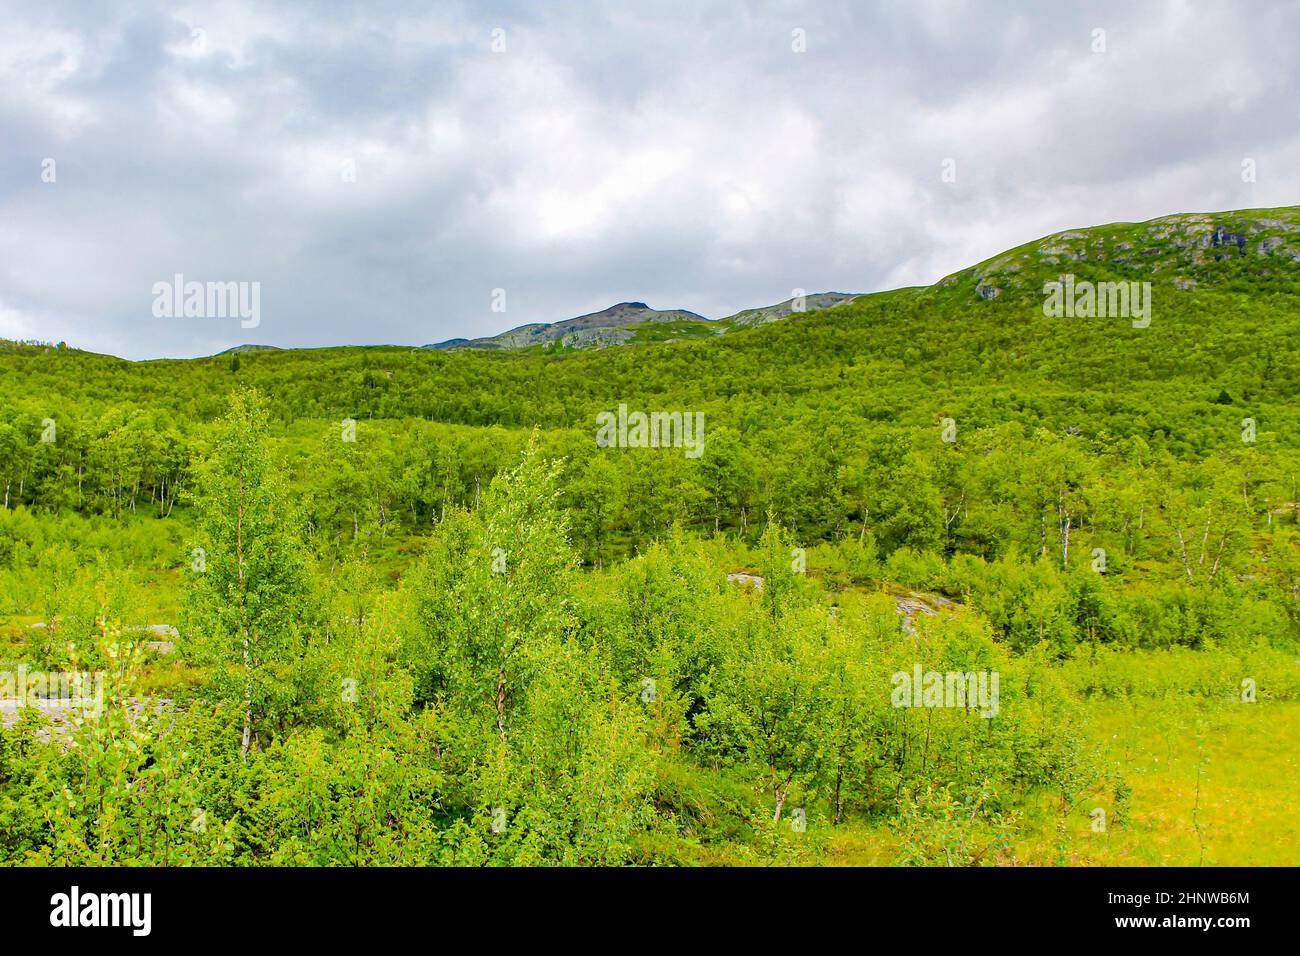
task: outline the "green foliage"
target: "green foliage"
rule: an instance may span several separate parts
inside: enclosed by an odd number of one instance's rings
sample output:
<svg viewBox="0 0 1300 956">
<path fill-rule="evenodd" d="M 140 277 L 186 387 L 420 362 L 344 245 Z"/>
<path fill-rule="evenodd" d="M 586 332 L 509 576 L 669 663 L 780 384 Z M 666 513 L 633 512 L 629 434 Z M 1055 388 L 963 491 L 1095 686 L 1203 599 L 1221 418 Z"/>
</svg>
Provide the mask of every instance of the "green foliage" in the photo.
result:
<svg viewBox="0 0 1300 956">
<path fill-rule="evenodd" d="M 1018 813 L 990 811 L 990 793 L 984 788 L 964 800 L 955 798 L 949 790 L 927 787 L 905 803 L 896 826 L 903 843 L 897 863 L 904 865 L 976 866 L 997 864 L 1011 847 L 1016 831 Z"/>
</svg>

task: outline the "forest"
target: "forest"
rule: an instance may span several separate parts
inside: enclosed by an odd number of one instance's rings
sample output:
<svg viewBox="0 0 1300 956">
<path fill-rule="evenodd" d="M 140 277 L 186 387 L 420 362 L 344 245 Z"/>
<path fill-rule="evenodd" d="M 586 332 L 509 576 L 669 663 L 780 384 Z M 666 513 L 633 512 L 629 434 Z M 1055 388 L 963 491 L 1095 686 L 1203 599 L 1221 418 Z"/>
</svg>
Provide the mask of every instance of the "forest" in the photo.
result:
<svg viewBox="0 0 1300 956">
<path fill-rule="evenodd" d="M 0 861 L 23 865 L 1177 865 L 1300 864 L 1300 493 L 1300 362 L 1300 209 L 1287 207 L 1093 227 L 1030 243 L 927 287 L 901 289 L 718 336 L 595 349 L 441 350 L 396 346 L 231 351 L 205 359 L 132 362 L 48 342 L 0 342 L 0 655 L 8 675 L 102 674 L 98 712 L 0 702 Z M 1111 316 L 1047 314 L 1043 287 L 1067 270 L 1081 281 L 1151 282 L 1149 325 Z M 599 439 L 621 407 L 697 420 L 701 455 Z M 995 711 L 918 696 L 920 707 L 898 705 L 897 674 L 996 675 Z"/>
</svg>

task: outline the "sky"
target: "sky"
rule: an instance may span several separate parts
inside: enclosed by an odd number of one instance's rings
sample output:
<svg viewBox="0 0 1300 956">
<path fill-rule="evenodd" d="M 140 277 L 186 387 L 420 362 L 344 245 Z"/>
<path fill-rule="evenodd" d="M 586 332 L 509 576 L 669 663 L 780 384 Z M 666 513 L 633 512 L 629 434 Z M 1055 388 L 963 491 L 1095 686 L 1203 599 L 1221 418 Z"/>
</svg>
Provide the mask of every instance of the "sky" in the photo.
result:
<svg viewBox="0 0 1300 956">
<path fill-rule="evenodd" d="M 656 3 L 328 3 L 0 2 L 0 337 L 57 342 L 134 359 L 207 355 L 244 342 L 297 348 L 361 343 L 418 345 L 574 316 L 630 300 L 718 317 L 791 298 L 793 290 L 867 292 L 932 282 L 1011 247 L 1063 229 L 1182 213 L 1300 203 L 1300 2 L 1108 2 Z M 195 316 L 159 303 L 178 274 L 188 283 L 243 283 L 257 294 L 256 324 L 210 302 Z"/>
</svg>

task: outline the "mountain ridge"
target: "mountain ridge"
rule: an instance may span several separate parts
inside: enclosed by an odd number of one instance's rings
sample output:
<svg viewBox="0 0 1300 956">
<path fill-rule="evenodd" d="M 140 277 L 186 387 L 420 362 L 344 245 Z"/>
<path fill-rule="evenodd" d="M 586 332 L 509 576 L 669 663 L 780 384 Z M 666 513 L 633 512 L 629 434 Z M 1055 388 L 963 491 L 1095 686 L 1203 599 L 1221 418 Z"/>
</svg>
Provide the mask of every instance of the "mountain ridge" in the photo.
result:
<svg viewBox="0 0 1300 956">
<path fill-rule="evenodd" d="M 583 344 L 600 342 L 600 331 L 647 323 L 665 323 L 681 321 L 708 322 L 706 318 L 696 313 L 680 309 L 656 310 L 639 301 L 624 301 L 596 312 L 588 313 L 552 323 L 528 323 L 495 335 L 468 339 L 459 338 L 424 346 L 435 349 L 459 348 L 506 349 L 524 348 L 569 339 L 579 347 Z M 607 344 L 618 344 L 615 340 Z"/>
<path fill-rule="evenodd" d="M 1168 214 L 1143 221 L 1122 221 L 1060 230 L 1003 251 L 918 289 L 929 290 L 969 287 L 978 298 L 992 301 L 1007 293 L 1029 296 L 1042 295 L 1043 285 L 1066 273 L 1078 272 L 1108 281 L 1142 279 L 1187 292 L 1206 282 L 1229 280 L 1243 268 L 1259 268 L 1258 277 L 1287 276 L 1300 264 L 1300 205 Z M 681 338 L 704 338 L 781 321 L 793 316 L 820 312 L 874 296 L 902 291 L 887 290 L 873 293 L 824 292 L 804 295 L 798 309 L 794 298 L 713 320 L 682 309 L 657 312 L 642 302 L 624 302 L 602 311 L 552 323 L 535 323 L 492 336 L 470 339 L 451 339 L 425 348 L 515 350 L 545 343 L 577 349 L 677 339 L 646 336 L 640 326 L 688 321 L 698 328 L 683 328 Z"/>
<path fill-rule="evenodd" d="M 693 323 L 706 334 L 723 334 L 731 329 L 764 324 L 806 312 L 819 311 L 861 298 L 862 293 L 827 292 L 803 296 L 800 309 L 795 307 L 797 300 L 793 298 L 772 305 L 747 309 L 719 319 L 712 319 L 685 309 L 657 310 L 640 301 L 621 302 L 602 310 L 551 323 L 528 323 L 495 335 L 472 338 L 453 338 L 421 347 L 439 350 L 463 349 L 512 350 L 554 344 L 564 348 L 599 348 L 626 344 L 637 341 L 639 326 Z M 705 337 L 682 330 L 686 337 Z"/>
<path fill-rule="evenodd" d="M 1117 222 L 1059 230 L 1002 251 L 926 285 L 866 293 L 817 293 L 804 296 L 804 311 L 794 309 L 795 298 L 714 320 L 684 309 L 655 310 L 642 301 L 626 301 L 602 310 L 551 323 L 529 323 L 496 335 L 471 339 L 455 338 L 424 346 L 397 345 L 393 348 L 440 351 L 492 351 L 507 352 L 600 349 L 615 345 L 710 339 L 781 322 L 795 315 L 813 315 L 856 303 L 865 304 L 885 297 L 950 295 L 991 303 L 1042 298 L 1045 284 L 1069 273 L 1099 281 L 1150 281 L 1156 289 L 1190 294 L 1200 288 L 1247 288 L 1292 294 L 1300 289 L 1300 205 L 1174 214 L 1134 222 Z M 215 355 L 302 350 L 247 342 L 224 350 Z M 3 349 L 55 349 L 52 343 L 0 340 Z M 84 351 L 59 343 L 65 351 Z M 353 348 L 362 346 L 342 345 L 323 348 Z"/>
</svg>

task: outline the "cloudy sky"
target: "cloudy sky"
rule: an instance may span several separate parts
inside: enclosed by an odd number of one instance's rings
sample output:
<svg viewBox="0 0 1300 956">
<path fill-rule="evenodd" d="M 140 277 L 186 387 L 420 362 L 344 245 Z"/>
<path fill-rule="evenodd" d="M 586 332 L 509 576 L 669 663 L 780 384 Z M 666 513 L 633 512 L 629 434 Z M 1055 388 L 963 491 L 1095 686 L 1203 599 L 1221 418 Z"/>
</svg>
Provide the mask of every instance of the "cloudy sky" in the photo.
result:
<svg viewBox="0 0 1300 956">
<path fill-rule="evenodd" d="M 1294 204 L 1300 200 L 1300 2 L 981 2 L 581 4 L 323 3 L 272 9 L 268 4 L 143 2 L 34 3 L 0 0 L 0 337 L 52 340 L 132 358 L 205 355 L 245 341 L 286 346 L 431 342 L 568 317 L 629 299 L 716 317 L 789 298 L 793 290 L 871 291 L 931 282 L 1003 249 L 1060 229 L 1171 213 Z M 189 281 L 260 282 L 261 325 L 242 329 L 237 317 L 155 317 L 153 286 L 180 273 Z M 493 289 L 505 289 L 506 314 L 493 311 Z M 1254 160 L 1255 182 L 1242 181 L 1245 159 Z"/>
</svg>

